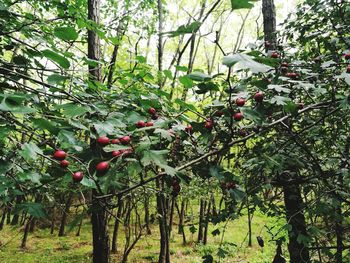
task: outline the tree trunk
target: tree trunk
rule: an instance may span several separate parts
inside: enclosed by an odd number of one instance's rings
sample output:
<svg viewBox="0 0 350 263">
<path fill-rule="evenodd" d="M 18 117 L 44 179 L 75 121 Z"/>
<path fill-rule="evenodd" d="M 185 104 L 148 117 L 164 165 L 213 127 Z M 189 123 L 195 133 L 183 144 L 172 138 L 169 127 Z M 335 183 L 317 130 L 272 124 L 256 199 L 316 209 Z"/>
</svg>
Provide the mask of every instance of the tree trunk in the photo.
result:
<svg viewBox="0 0 350 263">
<path fill-rule="evenodd" d="M 169 218 L 169 237 L 170 239 L 172 229 L 173 221 L 174 210 L 176 199 L 176 197 L 172 197 L 171 202 L 170 212 L 169 215 L 170 213 Z"/>
<path fill-rule="evenodd" d="M 163 189 L 161 180 L 159 178 L 156 182 L 157 184 L 157 189 L 158 187 L 159 191 L 157 194 L 157 210 L 159 217 L 160 242 L 160 249 L 158 263 L 170 263 L 169 241 L 168 231 L 167 226 L 166 206 L 165 202 L 166 202 L 164 194 L 162 190 Z"/>
<path fill-rule="evenodd" d="M 50 233 L 52 236 L 54 232 L 55 222 L 55 206 L 53 206 L 52 210 L 51 221 Z"/>
<path fill-rule="evenodd" d="M 207 201 L 207 206 L 208 204 L 207 208 L 205 222 L 204 232 L 203 239 L 203 244 L 206 245 L 207 243 L 207 236 L 208 232 L 209 222 L 211 207 L 211 202 L 209 201 Z"/>
<path fill-rule="evenodd" d="M 284 200 L 286 212 L 287 221 L 291 226 L 291 230 L 288 232 L 289 236 L 289 241 L 288 248 L 290 256 L 290 263 L 310 263 L 310 258 L 308 248 L 303 245 L 303 244 L 298 242 L 298 234 L 307 235 L 305 218 L 303 212 L 302 212 L 304 207 L 299 186 L 295 185 L 286 185 L 283 187 L 284 193 Z"/>
<path fill-rule="evenodd" d="M 275 49 L 276 43 L 276 38 L 275 34 L 276 30 L 276 14 L 275 9 L 274 0 L 263 0 L 262 3 L 263 22 L 264 26 L 264 38 L 266 42 L 270 42 L 272 44 L 266 48 L 267 50 L 271 49 Z"/>
<path fill-rule="evenodd" d="M 5 209 L 4 207 L 3 212 L 0 223 L 0 230 L 2 230 L 5 222 L 6 216 L 6 207 Z"/>
<path fill-rule="evenodd" d="M 199 243 L 203 241 L 203 230 L 204 222 L 205 206 L 205 201 L 201 199 L 200 202 L 199 220 L 198 232 L 198 236 L 197 241 Z"/>
<path fill-rule="evenodd" d="M 148 195 L 146 196 L 145 197 L 144 203 L 145 215 L 146 232 L 149 235 L 151 235 L 150 222 L 149 205 L 149 201 L 150 197 Z"/>
<path fill-rule="evenodd" d="M 162 89 L 162 81 L 161 74 L 163 67 L 162 63 L 163 57 L 163 39 L 162 35 L 163 27 L 163 7 L 162 0 L 157 0 L 158 18 L 158 43 L 157 47 L 158 51 L 158 72 L 159 70 L 158 77 L 158 84 L 160 89 Z"/>
<path fill-rule="evenodd" d="M 24 249 L 26 248 L 26 245 L 29 231 L 30 225 L 33 219 L 33 216 L 30 216 L 25 226 L 24 232 L 21 244 L 21 248 Z"/>
<path fill-rule="evenodd" d="M 65 227 L 69 210 L 71 206 L 73 197 L 73 193 L 72 191 L 69 195 L 62 214 L 60 225 L 59 231 L 58 235 L 59 237 L 64 236 L 65 232 Z"/>
<path fill-rule="evenodd" d="M 19 214 L 14 214 L 11 222 L 11 225 L 17 225 L 19 222 Z M 22 196 L 17 196 L 16 199 L 16 204 L 20 204 L 22 201 Z"/>
<path fill-rule="evenodd" d="M 109 254 L 110 250 L 109 245 L 109 240 L 107 219 L 106 208 L 99 202 L 104 202 L 96 198 L 98 196 L 98 192 L 94 189 L 92 193 L 91 222 L 92 222 L 93 248 L 93 263 L 105 263 L 109 262 Z M 92 30 L 88 30 L 88 58 L 96 61 L 100 61 L 100 41 L 98 35 Z M 100 23 L 100 0 L 88 0 L 88 19 L 95 22 L 96 24 Z M 101 81 L 101 68 L 98 63 L 97 66 L 89 65 L 89 76 L 90 80 L 95 81 Z M 91 142 L 90 146 L 95 153 L 94 142 Z"/>
<path fill-rule="evenodd" d="M 112 241 L 112 247 L 111 251 L 114 253 L 118 252 L 117 251 L 118 231 L 119 229 L 120 220 L 122 215 L 123 207 L 123 202 L 120 196 L 118 199 L 118 204 L 117 215 L 116 215 L 114 227 Z"/>
</svg>

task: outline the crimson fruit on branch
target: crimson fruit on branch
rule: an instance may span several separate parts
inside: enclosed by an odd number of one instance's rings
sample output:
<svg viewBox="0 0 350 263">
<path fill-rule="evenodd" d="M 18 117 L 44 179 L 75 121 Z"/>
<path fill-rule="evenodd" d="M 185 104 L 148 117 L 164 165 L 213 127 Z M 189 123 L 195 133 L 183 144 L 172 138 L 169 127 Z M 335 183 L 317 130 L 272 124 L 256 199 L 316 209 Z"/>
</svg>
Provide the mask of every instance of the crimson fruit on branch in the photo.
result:
<svg viewBox="0 0 350 263">
<path fill-rule="evenodd" d="M 120 150 L 122 154 L 126 157 L 132 154 L 133 153 L 133 149 L 123 149 L 121 150 Z"/>
<path fill-rule="evenodd" d="M 97 175 L 101 175 L 105 174 L 108 171 L 109 167 L 109 162 L 105 161 L 98 163 L 96 166 Z"/>
<path fill-rule="evenodd" d="M 79 171 L 78 172 L 74 172 L 72 175 L 72 177 L 74 182 L 78 182 L 82 181 L 82 180 L 84 176 L 83 172 Z"/>
<path fill-rule="evenodd" d="M 120 140 L 118 139 L 112 139 L 111 142 L 111 144 L 120 144 Z"/>
<path fill-rule="evenodd" d="M 53 158 L 57 160 L 63 160 L 67 157 L 67 153 L 65 151 L 61 150 L 56 150 L 53 155 Z"/>
<path fill-rule="evenodd" d="M 154 125 L 154 123 L 152 122 L 147 122 L 146 125 L 146 127 L 150 127 Z"/>
<path fill-rule="evenodd" d="M 60 162 L 60 166 L 63 168 L 67 168 L 69 166 L 69 162 L 67 160 L 63 160 Z"/>
<path fill-rule="evenodd" d="M 112 151 L 112 156 L 114 157 L 118 157 L 122 155 L 124 153 L 122 151 L 116 150 L 114 151 Z"/>
<path fill-rule="evenodd" d="M 264 94 L 260 91 L 258 93 L 257 91 L 255 95 L 254 96 L 254 100 L 259 103 L 261 103 L 262 102 L 264 98 Z"/>
<path fill-rule="evenodd" d="M 146 123 L 143 121 L 139 121 L 136 123 L 136 127 L 138 128 L 142 128 L 146 126 Z"/>
<path fill-rule="evenodd" d="M 204 123 L 206 124 L 204 125 L 206 129 L 211 130 L 213 128 L 214 124 L 212 120 L 208 120 Z"/>
<path fill-rule="evenodd" d="M 271 58 L 279 58 L 279 53 L 277 52 L 272 52 L 271 54 Z"/>
<path fill-rule="evenodd" d="M 239 108 L 240 107 L 244 106 L 245 102 L 246 102 L 244 98 L 237 98 L 236 100 L 236 104 Z"/>
<path fill-rule="evenodd" d="M 241 121 L 243 118 L 243 113 L 239 112 L 238 112 L 234 114 L 233 117 L 235 121 Z"/>
<path fill-rule="evenodd" d="M 297 104 L 298 109 L 300 110 L 304 108 L 304 104 L 305 103 L 301 102 Z"/>
<path fill-rule="evenodd" d="M 350 73 L 350 65 L 348 68 L 347 66 L 346 72 L 349 73 Z"/>
<path fill-rule="evenodd" d="M 268 41 L 264 41 L 266 42 L 264 44 L 266 49 L 270 48 L 272 45 L 272 43 Z"/>
<path fill-rule="evenodd" d="M 119 139 L 122 144 L 125 145 L 129 144 L 131 140 L 130 136 L 125 136 Z"/>
<path fill-rule="evenodd" d="M 298 74 L 294 72 L 290 72 L 286 74 L 286 77 L 288 77 L 292 79 L 297 79 L 298 78 Z"/>
<path fill-rule="evenodd" d="M 152 115 L 153 115 L 157 114 L 157 112 L 155 108 L 152 107 L 148 109 L 148 112 Z"/>
<path fill-rule="evenodd" d="M 103 137 L 99 137 L 97 140 L 98 144 L 102 146 L 105 146 L 109 144 L 110 142 L 109 138 L 105 136 Z"/>
<path fill-rule="evenodd" d="M 350 53 L 346 54 L 345 53 L 345 58 L 346 60 L 350 60 Z"/>
<path fill-rule="evenodd" d="M 186 128 L 185 127 L 185 132 L 190 133 L 192 133 L 193 129 L 192 125 L 188 124 Z"/>
<path fill-rule="evenodd" d="M 290 65 L 286 62 L 282 62 L 281 65 L 281 67 L 285 67 L 288 68 L 289 66 Z"/>
</svg>

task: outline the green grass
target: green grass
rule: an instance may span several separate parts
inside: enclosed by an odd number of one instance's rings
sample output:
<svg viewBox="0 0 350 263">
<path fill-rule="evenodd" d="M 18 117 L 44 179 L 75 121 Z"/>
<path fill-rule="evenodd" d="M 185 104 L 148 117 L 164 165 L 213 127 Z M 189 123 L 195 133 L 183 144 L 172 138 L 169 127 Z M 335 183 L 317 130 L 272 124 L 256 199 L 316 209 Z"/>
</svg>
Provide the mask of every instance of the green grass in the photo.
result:
<svg viewBox="0 0 350 263">
<path fill-rule="evenodd" d="M 37 228 L 35 232 L 29 234 L 27 245 L 27 249 L 24 250 L 19 248 L 22 236 L 23 229 L 15 228 L 6 225 L 0 233 L 0 241 L 2 245 L 0 248 L 0 262 L 7 263 L 20 263 L 45 262 L 54 263 L 91 262 L 92 247 L 91 244 L 91 227 L 89 220 L 85 220 L 80 237 L 76 237 L 74 231 L 69 233 L 64 237 L 57 237 L 57 230 L 54 235 L 50 235 L 49 230 Z M 225 259 L 220 262 L 232 262 L 271 263 L 275 252 L 275 244 L 271 242 L 267 242 L 269 237 L 264 225 L 271 227 L 277 224 L 280 226 L 284 222 L 277 222 L 276 219 L 268 218 L 256 212 L 252 223 L 253 237 L 253 247 L 247 247 L 247 217 L 244 216 L 239 219 L 229 222 L 227 226 L 223 242 L 222 249 L 227 252 Z M 210 225 L 208 233 L 208 245 L 195 244 L 197 233 L 191 235 L 188 228 L 185 229 L 188 244 L 184 246 L 181 244 L 182 240 L 182 236 L 177 234 L 177 227 L 174 225 L 170 244 L 171 262 L 178 263 L 195 263 L 202 262 L 202 256 L 208 254 L 212 254 L 216 261 L 218 258 L 217 254 L 221 239 L 221 235 L 213 236 L 210 233 L 218 227 L 222 233 L 224 224 L 217 226 Z M 132 251 L 129 256 L 129 262 L 156 262 L 158 256 L 159 238 L 158 227 L 156 224 L 152 226 L 152 234 L 141 238 Z M 119 251 L 123 251 L 124 241 L 124 232 L 122 227 L 118 241 L 119 247 Z M 255 239 L 258 234 L 265 239 L 265 248 L 260 248 Z M 120 262 L 121 252 L 112 255 L 112 262 Z"/>
</svg>

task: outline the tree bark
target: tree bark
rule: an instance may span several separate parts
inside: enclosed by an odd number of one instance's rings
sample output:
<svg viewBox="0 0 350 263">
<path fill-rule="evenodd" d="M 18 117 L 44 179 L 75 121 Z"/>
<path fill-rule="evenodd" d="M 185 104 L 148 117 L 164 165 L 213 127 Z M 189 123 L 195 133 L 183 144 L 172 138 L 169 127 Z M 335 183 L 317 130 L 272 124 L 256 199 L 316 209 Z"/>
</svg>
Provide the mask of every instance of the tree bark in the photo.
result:
<svg viewBox="0 0 350 263">
<path fill-rule="evenodd" d="M 109 245 L 109 240 L 107 218 L 107 213 L 105 208 L 96 197 L 98 196 L 98 192 L 94 189 L 92 193 L 91 222 L 92 222 L 93 248 L 93 263 L 105 263 L 109 262 L 109 254 L 110 250 Z M 88 58 L 92 60 L 99 61 L 100 59 L 100 40 L 98 36 L 95 31 L 89 29 L 88 34 Z M 100 0 L 88 0 L 88 19 L 98 24 L 100 23 Z M 89 65 L 89 76 L 90 80 L 95 81 L 101 81 L 101 69 L 98 63 L 97 66 Z M 95 144 L 92 140 L 90 146 L 95 153 Z"/>
<path fill-rule="evenodd" d="M 116 215 L 114 227 L 112 241 L 112 247 L 111 251 L 114 253 L 117 252 L 117 243 L 119 227 L 122 214 L 123 208 L 123 202 L 120 196 L 118 199 L 118 204 L 117 215 Z"/>
<path fill-rule="evenodd" d="M 275 34 L 276 30 L 276 14 L 275 9 L 274 0 L 263 0 L 262 3 L 263 22 L 264 26 L 264 37 L 265 41 L 269 42 L 272 44 L 266 49 L 275 49 L 276 42 L 276 38 Z"/>
<path fill-rule="evenodd" d="M 33 219 L 33 216 L 30 216 L 25 226 L 24 232 L 21 244 L 21 248 L 24 249 L 26 248 L 26 245 L 29 231 L 31 223 Z"/>
<path fill-rule="evenodd" d="M 159 217 L 158 222 L 159 220 L 160 240 L 160 249 L 158 263 L 170 263 L 170 262 L 169 239 L 167 225 L 167 219 L 166 206 L 165 202 L 166 202 L 164 194 L 162 190 L 163 188 L 161 179 L 156 180 L 157 186 L 159 190 L 157 194 L 157 210 Z"/>
<path fill-rule="evenodd" d="M 163 57 L 163 39 L 162 35 L 163 29 L 163 7 L 162 0 L 157 0 L 158 18 L 158 42 L 157 46 L 158 54 L 158 72 L 159 70 L 158 77 L 159 75 L 158 80 L 159 89 L 162 89 L 162 80 L 161 76 L 163 68 L 163 63 L 162 65 Z"/>
<path fill-rule="evenodd" d="M 291 230 L 288 231 L 289 237 L 289 241 L 288 248 L 290 256 L 290 263 L 310 263 L 310 259 L 309 252 L 308 248 L 303 245 L 303 244 L 298 242 L 298 235 L 301 234 L 306 236 L 307 235 L 305 218 L 303 212 L 302 213 L 304 207 L 299 186 L 295 185 L 286 185 L 283 187 L 284 193 L 284 200 L 286 212 L 287 221 L 291 226 Z"/>
<path fill-rule="evenodd" d="M 66 202 L 65 207 L 62 214 L 60 225 L 59 231 L 58 235 L 59 237 L 64 236 L 65 232 L 65 227 L 69 210 L 71 206 L 73 197 L 73 192 L 71 192 L 68 197 Z"/>
</svg>

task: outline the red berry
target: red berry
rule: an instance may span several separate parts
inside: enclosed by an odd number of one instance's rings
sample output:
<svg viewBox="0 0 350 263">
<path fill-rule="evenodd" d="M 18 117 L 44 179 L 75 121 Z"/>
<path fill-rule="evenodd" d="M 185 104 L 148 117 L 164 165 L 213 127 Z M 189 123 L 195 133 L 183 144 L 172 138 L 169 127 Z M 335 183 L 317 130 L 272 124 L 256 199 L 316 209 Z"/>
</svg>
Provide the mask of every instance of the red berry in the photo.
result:
<svg viewBox="0 0 350 263">
<path fill-rule="evenodd" d="M 260 91 L 258 92 L 254 95 L 254 100 L 259 103 L 261 103 L 262 102 L 264 98 L 264 94 Z"/>
<path fill-rule="evenodd" d="M 152 122 L 147 122 L 146 125 L 146 127 L 150 127 L 154 125 L 154 123 Z"/>
<path fill-rule="evenodd" d="M 67 160 L 63 160 L 60 162 L 60 166 L 63 168 L 65 168 L 69 166 L 69 162 Z"/>
<path fill-rule="evenodd" d="M 244 106 L 245 102 L 245 99 L 243 98 L 240 98 L 236 99 L 236 105 L 240 107 Z"/>
<path fill-rule="evenodd" d="M 105 146 L 109 144 L 110 142 L 109 138 L 105 136 L 103 137 L 99 137 L 97 140 L 98 144 L 102 145 L 100 146 Z"/>
<path fill-rule="evenodd" d="M 57 160 L 63 160 L 67 157 L 67 153 L 65 151 L 61 150 L 56 150 L 54 154 L 53 153 L 53 158 Z"/>
<path fill-rule="evenodd" d="M 192 125 L 188 124 L 186 128 L 185 127 L 185 132 L 190 133 L 192 133 L 193 129 Z"/>
<path fill-rule="evenodd" d="M 266 42 L 264 43 L 266 48 L 268 48 L 272 46 L 272 43 L 268 41 L 264 41 Z"/>
<path fill-rule="evenodd" d="M 349 73 L 350 73 L 350 65 L 348 68 L 347 66 L 346 72 Z"/>
<path fill-rule="evenodd" d="M 132 154 L 133 153 L 133 149 L 124 149 L 120 151 L 122 152 L 122 154 L 126 157 Z"/>
<path fill-rule="evenodd" d="M 211 130 L 213 128 L 214 124 L 212 120 L 208 120 L 204 123 L 206 124 L 204 125 L 206 129 Z"/>
<path fill-rule="evenodd" d="M 74 182 L 78 182 L 82 181 L 82 180 L 84 176 L 83 172 L 79 172 L 81 171 L 77 172 L 76 172 L 72 174 L 72 177 Z"/>
<path fill-rule="evenodd" d="M 304 108 L 304 103 L 301 102 L 297 104 L 298 109 L 300 110 Z"/>
<path fill-rule="evenodd" d="M 114 151 L 112 151 L 112 156 L 114 157 L 118 157 L 122 155 L 122 152 L 118 150 Z"/>
<path fill-rule="evenodd" d="M 346 60 L 350 60 L 350 53 L 346 53 L 348 54 L 345 54 L 345 58 Z"/>
<path fill-rule="evenodd" d="M 129 144 L 131 140 L 130 136 L 125 136 L 119 139 L 122 144 L 125 145 Z"/>
<path fill-rule="evenodd" d="M 235 121 L 239 121 L 243 119 L 243 113 L 239 112 L 238 112 L 234 114 L 233 117 Z"/>
<path fill-rule="evenodd" d="M 118 139 L 112 139 L 111 142 L 113 144 L 120 144 L 120 140 Z"/>
<path fill-rule="evenodd" d="M 271 54 L 271 58 L 279 58 L 279 53 L 277 52 L 272 52 Z"/>
<path fill-rule="evenodd" d="M 136 127 L 138 128 L 142 128 L 146 126 L 146 123 L 143 121 L 139 121 L 136 123 Z"/>
<path fill-rule="evenodd" d="M 155 108 L 152 107 L 148 109 L 148 111 L 151 115 L 155 115 L 157 112 Z"/>
<path fill-rule="evenodd" d="M 286 62 L 282 62 L 284 63 L 281 63 L 281 67 L 284 67 L 288 68 L 289 66 L 290 65 Z"/>
<path fill-rule="evenodd" d="M 288 77 L 292 79 L 297 79 L 298 78 L 298 74 L 294 72 L 290 72 L 286 74 L 286 77 Z"/>
<path fill-rule="evenodd" d="M 102 175 L 106 173 L 108 171 L 109 167 L 109 162 L 105 161 L 101 162 L 96 165 L 96 170 L 98 175 Z"/>
</svg>

